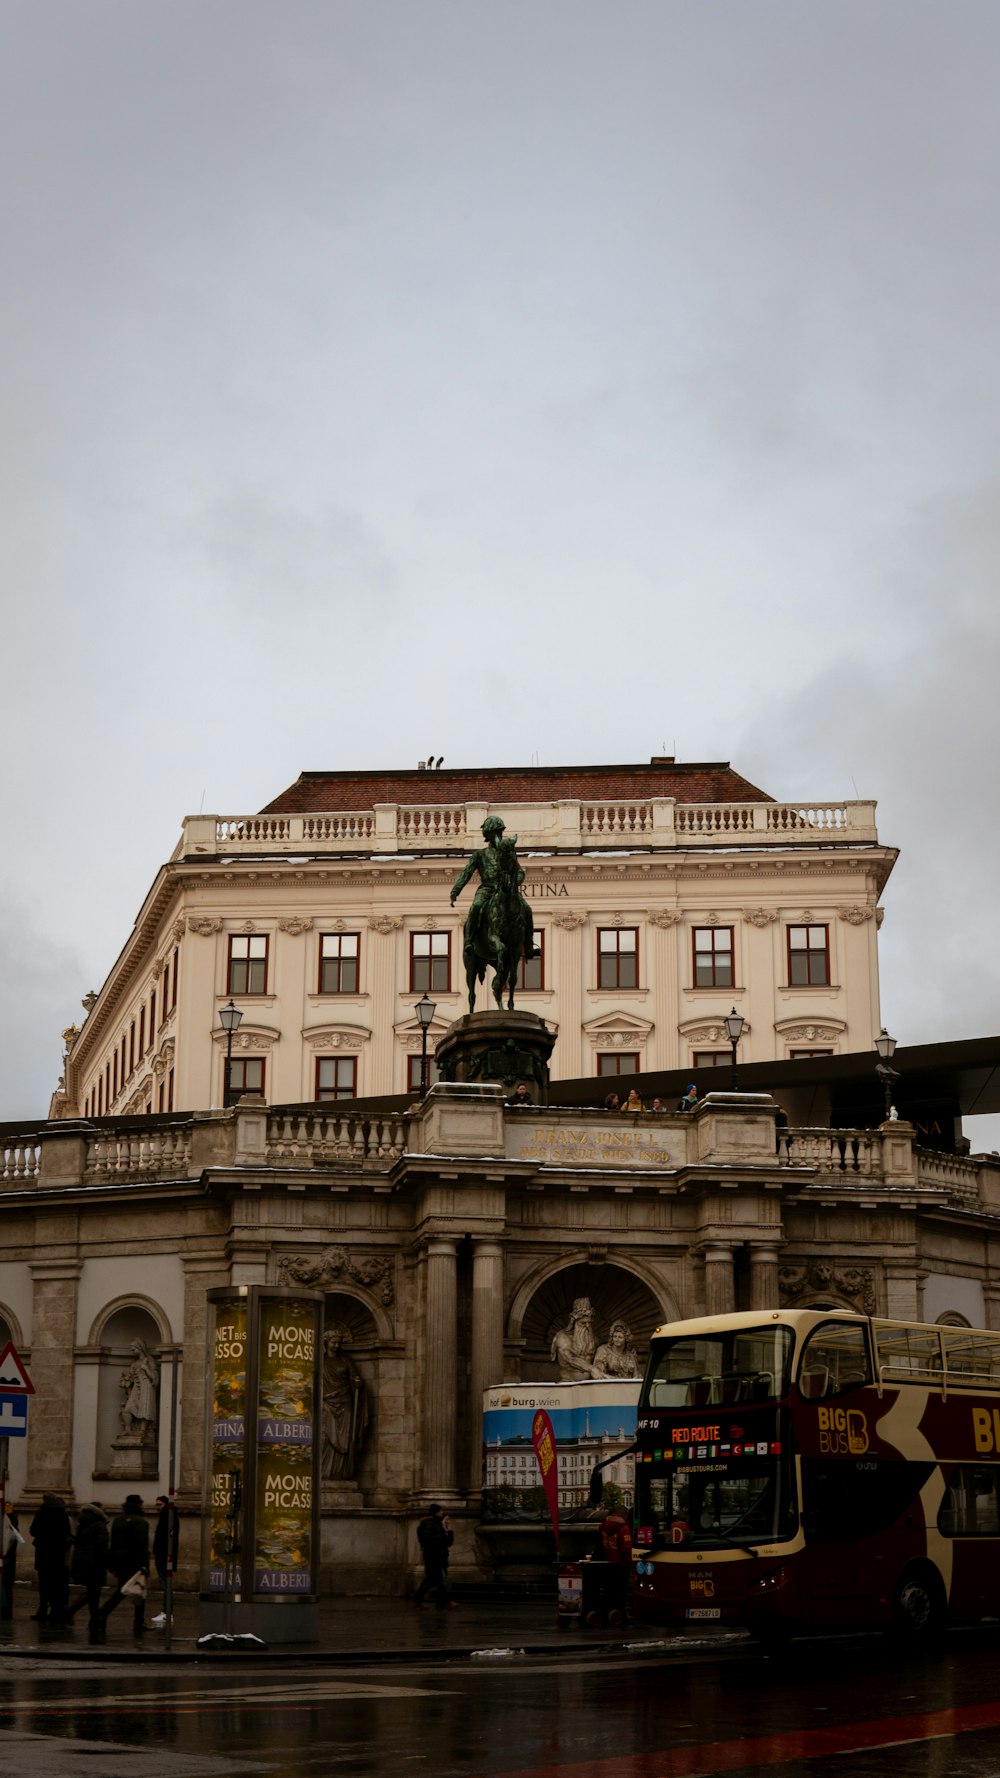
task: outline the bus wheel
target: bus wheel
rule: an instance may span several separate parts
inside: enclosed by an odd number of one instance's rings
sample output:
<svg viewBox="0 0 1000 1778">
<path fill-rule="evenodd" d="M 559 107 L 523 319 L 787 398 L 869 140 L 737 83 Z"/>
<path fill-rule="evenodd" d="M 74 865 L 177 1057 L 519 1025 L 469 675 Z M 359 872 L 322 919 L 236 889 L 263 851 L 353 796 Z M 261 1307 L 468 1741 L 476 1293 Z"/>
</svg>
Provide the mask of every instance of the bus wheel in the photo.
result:
<svg viewBox="0 0 1000 1778">
<path fill-rule="evenodd" d="M 905 1571 L 899 1581 L 894 1599 L 891 1629 L 897 1640 L 909 1644 L 925 1642 L 937 1635 L 943 1627 L 945 1615 L 945 1598 L 942 1584 L 936 1569 L 928 1565 L 922 1565 Z"/>
</svg>

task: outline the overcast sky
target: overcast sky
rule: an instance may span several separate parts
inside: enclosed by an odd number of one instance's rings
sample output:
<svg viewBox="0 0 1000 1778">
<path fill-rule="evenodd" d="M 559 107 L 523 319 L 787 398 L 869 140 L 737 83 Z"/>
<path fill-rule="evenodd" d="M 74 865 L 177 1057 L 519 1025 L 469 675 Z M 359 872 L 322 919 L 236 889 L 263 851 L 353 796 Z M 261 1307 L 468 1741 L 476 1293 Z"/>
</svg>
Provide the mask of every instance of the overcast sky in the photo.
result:
<svg viewBox="0 0 1000 1778">
<path fill-rule="evenodd" d="M 6 760 L 0 864 L 0 1117 L 44 1114 L 60 1068 L 60 1033 L 106 974 L 186 813 L 255 811 L 303 769 L 413 766 L 431 751 L 455 765 L 726 759 L 777 798 L 877 797 L 880 837 L 900 849 L 881 936 L 883 1018 L 902 1044 L 998 1031 L 1000 411 L 1000 6 L 981 0 L 287 0 L 0 0 L 2 551 Z M 1000 1143 L 1000 1118 L 969 1127 L 976 1145 Z"/>
</svg>

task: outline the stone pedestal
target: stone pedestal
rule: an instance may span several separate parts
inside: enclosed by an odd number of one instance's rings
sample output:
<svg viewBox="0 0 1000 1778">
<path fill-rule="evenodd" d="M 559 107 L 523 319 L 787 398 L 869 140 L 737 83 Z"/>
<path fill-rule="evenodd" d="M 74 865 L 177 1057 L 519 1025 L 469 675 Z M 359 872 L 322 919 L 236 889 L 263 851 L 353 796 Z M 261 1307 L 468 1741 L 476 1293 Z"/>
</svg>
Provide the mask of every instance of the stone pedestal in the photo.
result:
<svg viewBox="0 0 1000 1778">
<path fill-rule="evenodd" d="M 556 1039 L 540 1017 L 528 1012 L 508 1012 L 499 1010 L 467 1014 L 450 1026 L 438 1043 L 435 1054 L 442 1081 L 473 1084 L 496 1083 L 512 1091 L 520 1081 L 527 1083 L 534 1104 L 548 1104 L 548 1063 Z"/>
<path fill-rule="evenodd" d="M 110 1478 L 128 1480 L 156 1479 L 159 1473 L 159 1451 L 155 1433 L 145 1438 L 132 1434 L 123 1434 L 111 1441 L 113 1454 L 107 1474 Z"/>
</svg>

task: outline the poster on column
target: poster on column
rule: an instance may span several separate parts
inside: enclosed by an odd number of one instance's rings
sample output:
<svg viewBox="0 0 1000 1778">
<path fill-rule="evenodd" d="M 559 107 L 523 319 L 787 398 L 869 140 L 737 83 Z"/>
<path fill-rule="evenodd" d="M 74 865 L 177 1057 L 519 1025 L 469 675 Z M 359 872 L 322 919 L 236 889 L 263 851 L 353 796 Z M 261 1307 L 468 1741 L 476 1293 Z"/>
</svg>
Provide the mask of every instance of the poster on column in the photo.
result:
<svg viewBox="0 0 1000 1778">
<path fill-rule="evenodd" d="M 212 1475 L 210 1497 L 209 1563 L 209 1591 L 224 1592 L 233 1578 L 238 1586 L 240 1552 L 234 1546 L 239 1533 L 239 1521 L 233 1515 L 234 1494 L 242 1493 L 246 1407 L 247 1307 L 245 1300 L 215 1303 L 211 1434 L 212 1446 Z"/>
<path fill-rule="evenodd" d="M 640 1380 L 594 1380 L 578 1383 L 503 1384 L 483 1392 L 483 1429 L 482 1514 L 484 1519 L 520 1521 L 544 1519 L 549 1511 L 533 1445 L 534 1415 L 543 1410 L 551 1421 L 558 1462 L 558 1506 L 563 1509 L 586 1505 L 593 1466 L 612 1459 L 602 1471 L 605 1511 L 612 1505 L 631 1507 L 634 1490 L 634 1456 L 621 1455 L 635 1440 Z"/>
<path fill-rule="evenodd" d="M 316 1415 L 315 1386 L 320 1306 L 314 1301 L 262 1300 L 259 1321 L 254 1592 L 269 1595 L 306 1595 L 315 1592 L 313 1527 Z"/>
</svg>

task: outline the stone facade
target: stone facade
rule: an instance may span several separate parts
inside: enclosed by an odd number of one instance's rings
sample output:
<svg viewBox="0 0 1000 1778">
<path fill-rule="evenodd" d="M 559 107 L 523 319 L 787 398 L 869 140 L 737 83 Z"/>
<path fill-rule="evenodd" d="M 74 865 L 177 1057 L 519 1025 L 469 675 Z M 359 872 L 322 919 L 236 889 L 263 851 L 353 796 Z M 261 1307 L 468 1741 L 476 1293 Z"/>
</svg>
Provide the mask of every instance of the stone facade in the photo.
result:
<svg viewBox="0 0 1000 1778">
<path fill-rule="evenodd" d="M 410 1114 L 292 1106 L 90 1123 L 52 1122 L 4 1139 L 0 1177 L 0 1339 L 13 1338 L 28 1361 L 36 1388 L 28 1440 L 11 1442 L 13 1493 L 28 1507 L 50 1488 L 78 1505 L 96 1496 L 109 1506 L 137 1485 L 114 1477 L 122 1366 L 138 1340 L 159 1357 L 158 1470 L 140 1484 L 147 1499 L 167 1483 L 168 1402 L 172 1365 L 179 1364 L 179 1485 L 185 1529 L 181 1581 L 194 1583 L 205 1459 L 206 1293 L 214 1285 L 287 1281 L 321 1289 L 364 1384 L 370 1419 L 354 1475 L 323 1486 L 324 1582 L 336 1590 L 402 1591 L 416 1568 L 415 1520 L 430 1497 L 446 1501 L 456 1527 L 456 1578 L 487 1575 L 489 1550 L 477 1534 L 482 1390 L 496 1382 L 553 1379 L 552 1339 L 576 1297 L 591 1299 L 599 1338 L 617 1316 L 630 1326 L 641 1356 L 657 1323 L 705 1312 L 805 1304 L 849 1307 L 907 1319 L 955 1318 L 1000 1328 L 1000 1163 L 926 1153 L 902 1121 L 865 1131 L 779 1129 L 778 1108 L 767 1095 L 710 1094 L 691 1115 L 616 1117 L 599 1110 L 506 1109 L 498 1088 L 440 1085 Z"/>
<path fill-rule="evenodd" d="M 426 978 L 435 1007 L 429 1049 L 467 1007 L 460 948 L 467 895 L 452 910 L 448 896 L 463 857 L 481 844 L 481 821 L 496 812 L 516 834 L 543 954 L 537 984 L 518 990 L 517 1006 L 544 1019 L 555 1036 L 553 1079 L 687 1068 L 730 1056 L 723 1020 L 734 1005 L 746 1021 L 739 1052 L 742 1062 L 868 1050 L 880 1024 L 876 941 L 881 895 L 896 855 L 879 843 L 873 802 L 776 803 L 730 769 L 652 761 L 650 766 L 491 773 L 308 774 L 259 816 L 187 818 L 179 844 L 159 873 L 110 977 L 84 1004 L 85 1022 L 67 1031 L 65 1073 L 50 1114 L 65 1117 L 192 1110 L 224 1103 L 226 1040 L 218 1015 L 231 995 L 243 1017 L 233 1043 L 234 1085 L 273 1104 L 405 1093 L 417 1084 L 422 1035 L 414 1011 Z M 477 1006 L 494 1004 L 484 984 Z"/>
</svg>

